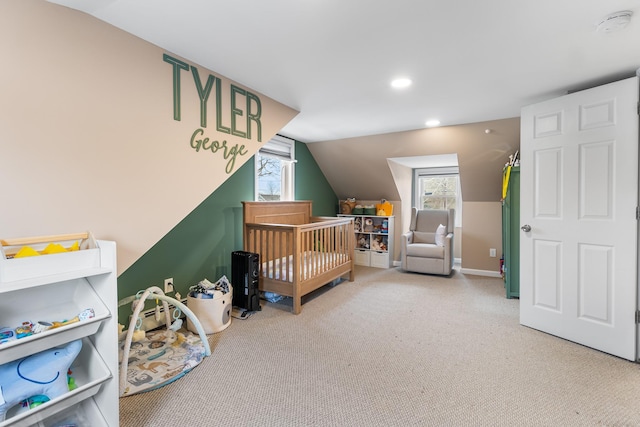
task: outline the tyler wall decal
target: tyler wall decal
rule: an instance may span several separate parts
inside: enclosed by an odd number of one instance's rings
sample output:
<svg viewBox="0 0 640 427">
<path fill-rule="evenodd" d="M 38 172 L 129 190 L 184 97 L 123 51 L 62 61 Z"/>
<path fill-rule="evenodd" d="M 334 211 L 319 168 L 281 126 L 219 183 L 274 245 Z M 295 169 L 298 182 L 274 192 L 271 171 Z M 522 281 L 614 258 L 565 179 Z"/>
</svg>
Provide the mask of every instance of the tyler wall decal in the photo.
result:
<svg viewBox="0 0 640 427">
<path fill-rule="evenodd" d="M 228 175 L 233 171 L 237 156 L 245 156 L 248 152 L 245 145 L 237 143 L 228 143 L 226 139 L 222 140 L 206 136 L 205 130 L 207 126 L 207 103 L 214 87 L 215 87 L 215 134 L 226 134 L 250 140 L 255 138 L 258 142 L 262 142 L 262 125 L 261 121 L 262 109 L 260 98 L 251 92 L 229 83 L 229 98 L 223 98 L 223 80 L 209 73 L 204 86 L 201 79 L 197 68 L 165 53 L 162 61 L 172 65 L 173 71 L 172 83 L 173 87 L 173 120 L 182 121 L 181 104 L 181 71 L 191 72 L 200 103 L 200 126 L 191 135 L 189 144 L 196 152 L 209 151 L 214 154 L 220 151 L 227 162 L 225 170 Z M 224 123 L 223 113 L 225 108 L 230 113 L 228 123 Z"/>
</svg>

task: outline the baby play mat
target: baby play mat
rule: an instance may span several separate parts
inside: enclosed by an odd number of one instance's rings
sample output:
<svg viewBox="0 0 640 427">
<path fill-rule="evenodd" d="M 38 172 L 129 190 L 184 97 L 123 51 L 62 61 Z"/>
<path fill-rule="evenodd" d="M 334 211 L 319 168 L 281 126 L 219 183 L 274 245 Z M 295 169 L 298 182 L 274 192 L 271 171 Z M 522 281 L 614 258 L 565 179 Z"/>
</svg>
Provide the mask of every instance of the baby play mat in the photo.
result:
<svg viewBox="0 0 640 427">
<path fill-rule="evenodd" d="M 205 355 L 205 348 L 198 336 L 182 330 L 176 332 L 163 330 L 146 332 L 145 339 L 131 343 L 125 387 L 121 392 L 121 396 L 127 396 L 161 387 L 183 376 L 200 363 Z M 119 358 L 122 359 L 125 342 L 121 341 L 119 345 Z M 171 337 L 166 337 L 168 332 Z"/>
<path fill-rule="evenodd" d="M 151 287 L 119 302 L 119 306 L 132 302 L 133 313 L 127 334 L 119 343 L 120 380 L 119 387 L 121 397 L 152 390 L 165 385 L 182 377 L 201 362 L 205 356 L 209 356 L 211 352 L 204 329 L 192 311 L 178 300 L 168 297 L 158 287 Z M 141 324 L 140 313 L 144 306 L 144 301 L 148 298 L 162 301 L 165 315 L 166 329 L 146 332 L 139 329 Z M 192 333 L 180 328 L 182 321 L 178 315 L 178 310 L 185 314 L 188 319 L 195 325 L 198 335 Z M 175 306 L 173 324 L 169 314 L 169 302 Z"/>
</svg>

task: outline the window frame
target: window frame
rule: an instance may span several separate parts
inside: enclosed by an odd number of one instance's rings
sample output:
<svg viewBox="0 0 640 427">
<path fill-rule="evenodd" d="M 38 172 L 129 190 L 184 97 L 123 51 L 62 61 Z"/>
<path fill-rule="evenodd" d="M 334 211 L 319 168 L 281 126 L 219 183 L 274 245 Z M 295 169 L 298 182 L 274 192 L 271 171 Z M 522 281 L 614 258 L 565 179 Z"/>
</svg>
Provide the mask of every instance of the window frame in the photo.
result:
<svg viewBox="0 0 640 427">
<path fill-rule="evenodd" d="M 279 201 L 291 201 L 295 200 L 295 140 L 279 135 L 275 135 L 257 151 L 254 160 L 255 165 L 254 174 L 254 201 L 260 201 L 260 185 L 259 166 L 260 164 L 259 157 L 270 157 L 280 160 L 280 174 Z"/>
<path fill-rule="evenodd" d="M 457 176 L 455 219 L 455 227 L 460 228 L 462 227 L 462 198 L 460 174 L 459 173 L 459 166 L 448 166 L 446 167 L 437 167 L 417 168 L 413 169 L 413 180 L 412 205 L 417 207 L 421 205 L 421 195 L 419 194 L 420 188 L 419 181 L 421 177 L 436 176 Z"/>
</svg>

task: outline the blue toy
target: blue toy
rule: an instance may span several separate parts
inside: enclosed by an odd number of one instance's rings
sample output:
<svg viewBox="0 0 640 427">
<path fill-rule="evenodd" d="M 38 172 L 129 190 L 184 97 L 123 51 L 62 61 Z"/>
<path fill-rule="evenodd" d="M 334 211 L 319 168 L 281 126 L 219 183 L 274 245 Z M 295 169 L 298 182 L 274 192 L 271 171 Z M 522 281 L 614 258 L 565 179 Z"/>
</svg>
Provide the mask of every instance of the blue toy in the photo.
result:
<svg viewBox="0 0 640 427">
<path fill-rule="evenodd" d="M 82 348 L 82 340 L 75 340 L 62 347 L 49 349 L 5 364 L 0 366 L 0 421 L 5 420 L 7 411 L 12 407 L 24 400 L 37 395 L 44 395 L 51 400 L 69 391 L 67 372 Z"/>
</svg>

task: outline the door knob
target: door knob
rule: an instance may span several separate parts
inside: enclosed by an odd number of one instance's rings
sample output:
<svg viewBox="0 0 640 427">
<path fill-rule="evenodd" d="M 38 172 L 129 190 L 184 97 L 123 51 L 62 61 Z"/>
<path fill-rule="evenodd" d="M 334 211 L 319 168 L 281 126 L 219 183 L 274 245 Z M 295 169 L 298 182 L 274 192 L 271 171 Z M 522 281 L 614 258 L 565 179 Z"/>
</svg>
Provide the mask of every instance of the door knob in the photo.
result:
<svg viewBox="0 0 640 427">
<path fill-rule="evenodd" d="M 525 232 L 530 232 L 531 230 L 531 226 L 527 224 L 524 225 L 520 228 Z"/>
</svg>

